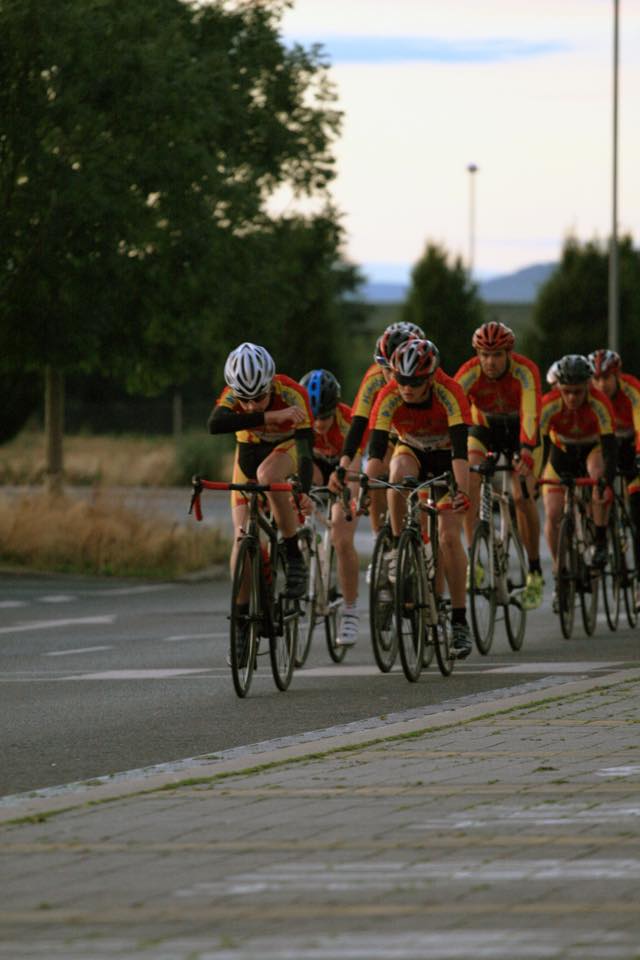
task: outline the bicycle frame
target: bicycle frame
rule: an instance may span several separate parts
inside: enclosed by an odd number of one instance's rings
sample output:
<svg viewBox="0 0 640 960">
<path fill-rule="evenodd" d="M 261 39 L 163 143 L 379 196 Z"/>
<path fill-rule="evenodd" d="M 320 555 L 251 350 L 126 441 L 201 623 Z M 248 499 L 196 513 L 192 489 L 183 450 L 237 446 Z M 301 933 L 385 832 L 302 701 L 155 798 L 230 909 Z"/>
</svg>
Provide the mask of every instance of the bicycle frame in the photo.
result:
<svg viewBox="0 0 640 960">
<path fill-rule="evenodd" d="M 481 477 L 479 515 L 479 522 L 485 524 L 488 532 L 491 549 L 490 552 L 489 587 L 496 590 L 496 602 L 504 606 L 510 602 L 511 597 L 507 579 L 507 560 L 505 552 L 505 545 L 515 529 L 511 514 L 512 502 L 508 484 L 508 475 L 514 471 L 510 464 L 499 464 L 498 459 L 487 454 L 485 462 L 471 469 L 479 473 Z M 500 487 L 497 491 L 492 481 L 494 476 L 498 472 L 502 474 Z M 499 531 L 494 522 L 494 508 L 497 504 L 499 512 Z"/>
</svg>

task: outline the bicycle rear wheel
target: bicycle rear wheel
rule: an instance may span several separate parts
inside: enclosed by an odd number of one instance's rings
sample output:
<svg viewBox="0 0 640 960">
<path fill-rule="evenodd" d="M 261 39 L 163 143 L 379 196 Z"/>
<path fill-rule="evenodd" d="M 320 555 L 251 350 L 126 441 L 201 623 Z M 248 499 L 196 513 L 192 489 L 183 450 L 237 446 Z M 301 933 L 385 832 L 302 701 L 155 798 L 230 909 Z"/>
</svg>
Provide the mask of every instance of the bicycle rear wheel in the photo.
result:
<svg viewBox="0 0 640 960">
<path fill-rule="evenodd" d="M 615 517 L 607 532 L 607 562 L 601 578 L 603 602 L 606 618 L 610 630 L 615 631 L 618 626 L 622 599 L 621 578 L 622 567 L 617 536 L 617 529 Z"/>
<path fill-rule="evenodd" d="M 337 644 L 339 614 L 343 604 L 343 598 L 338 585 L 337 566 L 337 561 L 333 544 L 330 544 L 327 566 L 327 577 L 325 585 L 327 605 L 324 617 L 326 642 L 329 654 L 332 660 L 337 663 L 341 663 L 346 654 L 347 648 Z"/>
<path fill-rule="evenodd" d="M 559 615 L 562 634 L 566 639 L 570 639 L 573 630 L 575 611 L 575 599 L 577 575 L 577 557 L 575 545 L 573 538 L 573 525 L 569 523 L 566 517 L 561 520 L 558 544 L 558 561 L 557 584 Z"/>
<path fill-rule="evenodd" d="M 636 600 L 638 581 L 638 571 L 635 556 L 635 543 L 636 531 L 626 511 L 622 510 L 620 514 L 619 523 L 619 535 L 621 570 L 621 581 L 628 624 L 631 628 L 636 626 L 638 619 Z"/>
<path fill-rule="evenodd" d="M 579 563 L 579 581 L 581 610 L 584 629 L 588 636 L 593 635 L 596 626 L 600 577 L 600 571 L 593 568 L 590 564 L 585 562 L 584 557 L 592 557 L 595 547 L 595 529 L 591 519 L 585 518 L 584 530 L 585 552 Z"/>
<path fill-rule="evenodd" d="M 396 658 L 398 649 L 398 641 L 394 616 L 394 607 L 393 586 L 388 578 L 388 566 L 385 557 L 392 548 L 391 531 L 389 526 L 385 524 L 377 534 L 371 561 L 371 573 L 369 589 L 369 612 L 371 641 L 375 660 L 382 673 L 390 672 Z"/>
<path fill-rule="evenodd" d="M 285 691 L 290 684 L 293 671 L 298 640 L 300 609 L 298 599 L 289 598 L 278 590 L 278 582 L 283 585 L 286 581 L 286 570 L 284 552 L 279 547 L 277 558 L 277 567 L 274 573 L 273 589 L 275 596 L 275 609 L 272 621 L 272 630 L 270 638 L 270 657 L 273 677 L 277 688 L 281 691 Z"/>
<path fill-rule="evenodd" d="M 522 647 L 525 636 L 527 613 L 522 604 L 522 598 L 526 583 L 527 569 L 523 547 L 517 530 L 513 529 L 509 532 L 505 545 L 506 574 L 508 597 L 508 603 L 504 605 L 505 625 L 508 641 L 512 650 L 519 651 Z"/>
<path fill-rule="evenodd" d="M 261 557 L 257 544 L 252 540 L 245 538 L 240 543 L 235 565 L 232 583 L 230 623 L 230 660 L 233 683 L 237 696 L 243 698 L 247 696 L 251 683 L 256 660 L 258 639 L 262 617 L 261 605 L 260 572 Z"/>
<path fill-rule="evenodd" d="M 472 632 L 479 652 L 484 655 L 489 653 L 493 639 L 496 609 L 496 593 L 493 574 L 494 568 L 489 530 L 487 524 L 481 521 L 477 524 L 473 538 L 470 555 L 469 594 Z"/>
<path fill-rule="evenodd" d="M 400 657 L 404 673 L 409 681 L 414 682 L 418 680 L 423 664 L 424 635 L 426 626 L 425 609 L 425 577 L 422 562 L 421 544 L 408 530 L 401 535 L 399 543 L 396 576 L 395 601 L 396 625 Z"/>
<path fill-rule="evenodd" d="M 299 626 L 294 662 L 295 668 L 301 668 L 309 656 L 314 630 L 318 619 L 317 615 L 318 593 L 317 558 L 312 556 L 312 550 L 317 551 L 317 544 L 312 545 L 313 531 L 304 527 L 300 532 L 299 539 L 300 548 L 307 568 L 309 579 L 304 611 L 307 619 Z M 315 583 L 310 580 L 314 575 Z"/>
</svg>

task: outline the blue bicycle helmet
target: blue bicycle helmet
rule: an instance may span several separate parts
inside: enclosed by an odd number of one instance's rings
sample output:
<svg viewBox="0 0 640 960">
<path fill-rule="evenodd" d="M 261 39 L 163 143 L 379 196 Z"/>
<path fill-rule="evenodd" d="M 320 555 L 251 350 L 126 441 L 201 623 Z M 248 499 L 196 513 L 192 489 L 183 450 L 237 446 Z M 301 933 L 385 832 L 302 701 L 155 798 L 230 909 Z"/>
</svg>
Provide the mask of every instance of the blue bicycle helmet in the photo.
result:
<svg viewBox="0 0 640 960">
<path fill-rule="evenodd" d="M 341 394 L 341 387 L 335 376 L 329 371 L 322 369 L 315 369 L 304 375 L 299 383 L 307 389 L 311 408 L 314 418 L 326 417 L 332 414 L 335 410 Z"/>
</svg>

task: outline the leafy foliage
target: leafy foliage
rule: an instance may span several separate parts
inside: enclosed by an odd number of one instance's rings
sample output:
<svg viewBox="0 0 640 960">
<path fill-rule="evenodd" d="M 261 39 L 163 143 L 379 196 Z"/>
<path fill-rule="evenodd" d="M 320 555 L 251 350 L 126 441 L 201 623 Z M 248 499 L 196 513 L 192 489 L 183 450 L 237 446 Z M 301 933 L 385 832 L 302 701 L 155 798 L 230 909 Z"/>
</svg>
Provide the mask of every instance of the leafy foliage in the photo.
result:
<svg viewBox="0 0 640 960">
<path fill-rule="evenodd" d="M 540 290 L 534 309 L 532 326 L 525 339 L 524 349 L 537 361 L 544 372 L 555 359 L 569 353 L 588 353 L 608 344 L 608 290 L 609 256 L 607 243 L 595 240 L 582 244 L 575 238 L 569 238 L 565 243 L 559 265 Z M 636 333 L 640 330 L 640 253 L 633 249 L 632 237 L 624 236 L 619 242 L 620 286 L 620 349 L 625 368 L 632 372 L 640 370 L 640 344 Z"/>
<path fill-rule="evenodd" d="M 433 243 L 428 243 L 422 257 L 412 270 L 412 284 L 401 314 L 401 320 L 415 323 L 423 328 L 427 337 L 435 343 L 440 352 L 442 368 L 452 376 L 461 364 L 471 356 L 471 339 L 474 329 L 485 321 L 483 305 L 460 258 L 449 258 L 445 250 Z"/>
</svg>

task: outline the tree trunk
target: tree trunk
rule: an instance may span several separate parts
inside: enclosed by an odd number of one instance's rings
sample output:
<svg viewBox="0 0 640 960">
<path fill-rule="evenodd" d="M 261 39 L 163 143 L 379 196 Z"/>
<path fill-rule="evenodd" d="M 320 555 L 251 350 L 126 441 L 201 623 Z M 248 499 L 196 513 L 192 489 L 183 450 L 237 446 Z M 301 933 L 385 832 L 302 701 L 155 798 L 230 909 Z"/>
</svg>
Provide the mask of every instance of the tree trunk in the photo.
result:
<svg viewBox="0 0 640 960">
<path fill-rule="evenodd" d="M 182 392 L 178 389 L 176 389 L 173 394 L 172 401 L 172 431 L 175 440 L 179 440 L 183 432 L 183 407 Z"/>
<path fill-rule="evenodd" d="M 45 429 L 46 451 L 46 467 L 45 482 L 48 492 L 54 494 L 61 494 L 63 485 L 63 443 L 64 421 L 64 375 L 58 370 L 47 364 L 45 371 Z"/>
</svg>

